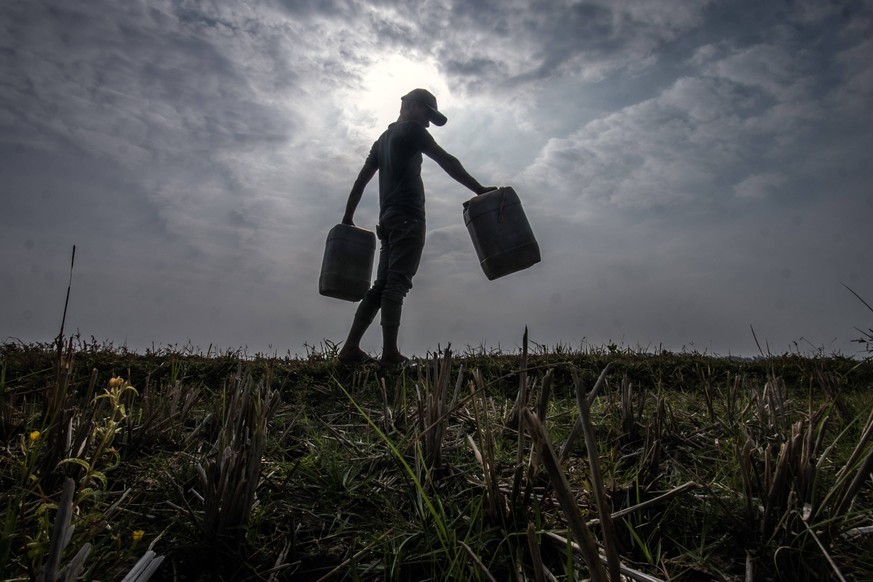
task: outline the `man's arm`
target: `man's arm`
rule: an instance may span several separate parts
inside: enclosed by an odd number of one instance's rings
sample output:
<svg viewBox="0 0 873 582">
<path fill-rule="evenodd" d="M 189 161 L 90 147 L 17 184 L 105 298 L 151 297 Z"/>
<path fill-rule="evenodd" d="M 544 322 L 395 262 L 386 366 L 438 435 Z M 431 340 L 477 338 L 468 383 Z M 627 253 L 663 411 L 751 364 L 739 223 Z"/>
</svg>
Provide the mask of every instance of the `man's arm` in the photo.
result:
<svg viewBox="0 0 873 582">
<path fill-rule="evenodd" d="M 432 159 L 451 177 L 478 195 L 495 189 L 495 187 L 483 186 L 467 172 L 459 160 L 444 150 L 435 142 L 431 142 L 422 152 Z"/>
<path fill-rule="evenodd" d="M 356 208 L 360 201 L 366 186 L 376 173 L 378 169 L 377 167 L 369 164 L 364 164 L 357 177 L 350 192 L 344 216 L 343 215 L 342 224 L 350 225 L 354 225 L 353 218 Z"/>
</svg>

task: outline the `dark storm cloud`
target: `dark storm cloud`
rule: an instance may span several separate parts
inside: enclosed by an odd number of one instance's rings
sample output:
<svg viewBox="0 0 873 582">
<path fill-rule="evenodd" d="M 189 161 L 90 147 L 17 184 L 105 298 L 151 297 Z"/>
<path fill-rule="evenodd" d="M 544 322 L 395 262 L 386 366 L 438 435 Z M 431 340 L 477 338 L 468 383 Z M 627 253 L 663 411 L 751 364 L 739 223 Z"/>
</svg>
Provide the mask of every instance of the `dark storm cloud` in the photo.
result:
<svg viewBox="0 0 873 582">
<path fill-rule="evenodd" d="M 293 16 L 303 16 L 307 17 L 318 16 L 330 17 L 342 14 L 349 6 L 356 3 L 345 0 L 279 0 L 278 4 L 286 11 Z"/>
<path fill-rule="evenodd" d="M 46 148 L 61 143 L 92 152 L 95 148 L 123 163 L 125 152 L 118 149 L 116 141 L 124 141 L 127 146 L 147 150 L 152 160 L 175 154 L 184 142 L 184 150 L 200 145 L 204 149 L 250 142 L 268 143 L 280 140 L 289 129 L 286 120 L 264 106 L 250 88 L 247 76 L 209 39 L 210 35 L 235 34 L 230 27 L 195 18 L 190 9 L 182 21 L 154 9 L 138 10 L 135 4 L 113 10 L 87 5 L 65 8 L 48 5 L 21 15 L 12 13 L 10 28 L 13 32 L 3 53 L 8 56 L 4 68 L 12 74 L 4 89 L 3 108 L 18 119 L 20 132 L 34 132 Z M 189 34 L 188 27 L 209 28 L 202 37 Z"/>
<path fill-rule="evenodd" d="M 739 46 L 728 42 L 704 45 L 688 55 L 688 73 L 656 96 L 592 122 L 565 138 L 554 138 L 544 149 L 541 159 L 528 170 L 532 178 L 544 180 L 554 189 L 563 189 L 553 178 L 574 176 L 568 183 L 586 184 L 584 190 L 564 191 L 571 197 L 583 196 L 625 206 L 701 202 L 726 196 L 758 197 L 808 182 L 817 158 L 833 146 L 850 160 L 859 152 L 842 151 L 844 141 L 831 142 L 822 139 L 834 124 L 843 125 L 843 119 L 856 117 L 845 108 L 835 109 L 829 104 L 849 86 L 859 86 L 850 68 L 837 66 L 841 55 L 822 43 L 834 33 L 823 31 L 818 39 L 806 30 L 799 13 L 794 22 L 780 21 L 780 32 L 765 43 Z M 870 138 L 870 124 L 863 122 L 853 130 Z M 788 184 L 786 174 L 794 174 L 796 182 Z M 798 160 L 809 159 L 798 167 Z M 843 38 L 850 35 L 846 26 Z"/>
<path fill-rule="evenodd" d="M 185 216 L 208 200 L 221 209 L 210 220 L 233 227 L 233 203 L 220 198 L 238 195 L 247 179 L 245 169 L 235 165 L 225 151 L 244 152 L 282 144 L 294 130 L 293 116 L 266 104 L 254 83 L 270 88 L 282 84 L 271 79 L 284 76 L 278 59 L 257 63 L 236 61 L 235 45 L 255 41 L 258 26 L 240 15 L 204 14 L 192 8 L 143 6 L 135 3 L 107 6 L 86 4 L 34 3 L 26 9 L 11 10 L 8 43 L 4 48 L 4 69 L 11 72 L 3 89 L 3 110 L 15 120 L 9 139 L 31 143 L 36 150 L 74 152 L 105 161 L 105 172 L 115 173 L 119 165 L 140 177 L 164 220 L 160 227 L 185 241 Z M 212 185 L 206 199 L 197 195 L 197 187 L 205 182 Z M 85 206 L 98 192 L 81 191 Z M 166 198 L 174 199 L 169 212 Z"/>
<path fill-rule="evenodd" d="M 285 65 L 284 30 L 263 24 L 244 8 L 212 11 L 193 3 L 183 9 L 171 3 L 73 4 L 57 2 L 30 2 L 3 5 L 4 34 L 0 36 L 0 121 L 2 125 L 0 175 L 4 176 L 2 226 L 9 241 L 31 240 L 25 261 L 17 260 L 17 245 L 3 245 L 4 263 L 20 265 L 25 271 L 13 273 L 20 293 L 36 277 L 30 265 L 43 271 L 75 243 L 79 248 L 78 273 L 89 280 L 107 282 L 80 305 L 80 314 L 99 330 L 109 320 L 128 320 L 134 313 L 148 314 L 156 305 L 153 299 L 164 298 L 161 309 L 177 309 L 184 293 L 200 288 L 196 264 L 227 270 L 248 262 L 256 274 L 262 261 L 252 256 L 252 249 L 262 248 L 273 221 L 285 214 L 270 195 L 274 179 L 250 161 L 268 159 L 271 151 L 289 141 L 299 127 L 298 113 L 264 96 L 294 93 L 295 74 Z M 25 308 L 10 310 L 8 317 L 25 317 L 33 326 L 44 313 L 31 303 L 46 299 L 41 292 L 19 297 Z M 151 283 L 119 294 L 129 276 Z M 196 321 L 197 310 L 187 309 Z"/>
<path fill-rule="evenodd" d="M 698 22 L 707 3 L 667 3 L 649 8 L 644 4 L 615 2 L 549 2 L 530 10 L 514 3 L 488 2 L 456 3 L 445 40 L 434 43 L 438 59 L 445 64 L 447 72 L 458 76 L 461 83 L 484 90 L 489 84 L 516 87 L 542 79 L 580 74 L 591 79 L 598 79 L 614 70 L 626 67 L 634 68 L 639 62 L 651 57 L 655 49 Z"/>
</svg>

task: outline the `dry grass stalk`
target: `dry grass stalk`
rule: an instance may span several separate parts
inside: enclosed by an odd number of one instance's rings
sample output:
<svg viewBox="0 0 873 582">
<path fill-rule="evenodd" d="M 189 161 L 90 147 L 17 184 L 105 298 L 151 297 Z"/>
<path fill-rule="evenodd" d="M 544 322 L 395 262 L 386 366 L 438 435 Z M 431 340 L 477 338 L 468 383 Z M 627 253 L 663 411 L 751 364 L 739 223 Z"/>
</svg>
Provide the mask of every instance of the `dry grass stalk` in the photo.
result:
<svg viewBox="0 0 873 582">
<path fill-rule="evenodd" d="M 280 395 L 269 388 L 266 383 L 256 385 L 249 374 L 243 378 L 238 376 L 215 449 L 217 454 L 205 466 L 197 466 L 204 492 L 204 514 L 202 526 L 204 542 L 210 544 L 220 539 L 237 543 L 241 541 L 255 500 L 255 493 L 260 476 L 261 458 L 265 442 L 268 423 L 280 400 Z"/>
<path fill-rule="evenodd" d="M 873 328 L 869 328 L 865 331 L 860 328 L 855 328 L 862 336 L 852 341 L 862 345 L 863 345 L 868 355 L 854 367 L 857 368 L 873 359 Z M 845 284 L 843 284 L 865 307 L 873 313 L 873 307 L 856 292 Z"/>
<path fill-rule="evenodd" d="M 122 582 L 145 582 L 151 578 L 165 558 L 156 554 L 152 550 L 148 550 L 140 559 L 130 571 L 122 580 Z"/>
<path fill-rule="evenodd" d="M 511 431 L 517 431 L 521 425 L 522 410 L 527 406 L 528 387 L 527 380 L 528 335 L 527 326 L 523 336 L 521 361 L 519 367 L 519 388 L 516 399 L 504 423 L 505 427 Z"/>
<path fill-rule="evenodd" d="M 852 414 L 849 407 L 842 396 L 840 388 L 841 379 L 840 375 L 832 372 L 817 371 L 815 376 L 819 387 L 829 396 L 840 418 L 846 420 L 851 420 Z"/>
<path fill-rule="evenodd" d="M 554 376 L 554 368 L 549 368 L 543 378 L 537 405 L 536 413 L 545 426 L 548 407 L 548 403 L 551 393 L 551 389 Z"/>
<path fill-rule="evenodd" d="M 776 461 L 775 470 L 768 489 L 765 502 L 764 518 L 762 522 L 762 533 L 766 539 L 775 535 L 780 525 L 787 517 L 792 508 L 792 501 L 797 497 L 797 489 L 791 477 L 799 474 L 801 469 L 802 447 L 802 439 L 801 434 L 804 422 L 802 419 L 793 428 L 791 437 L 781 445 Z"/>
<path fill-rule="evenodd" d="M 6 376 L 7 364 L 5 360 L 0 360 L 0 438 L 4 442 L 14 433 L 18 431 L 16 417 L 17 406 L 15 393 L 7 390 Z"/>
<path fill-rule="evenodd" d="M 316 580 L 316 582 L 327 582 L 333 579 L 345 579 L 342 577 L 338 577 L 337 575 L 347 569 L 349 566 L 358 562 L 368 554 L 372 552 L 375 544 L 371 544 L 353 554 L 349 550 L 349 557 L 345 558 L 342 562 L 327 573 Z"/>
<path fill-rule="evenodd" d="M 369 385 L 370 376 L 373 374 L 373 370 L 368 366 L 366 366 L 361 369 L 354 372 L 351 379 L 351 389 L 353 393 L 358 393 L 366 389 Z"/>
<path fill-rule="evenodd" d="M 808 526 L 810 525 L 803 520 L 803 524 L 809 534 L 825 557 L 836 577 L 842 582 L 846 582 L 846 578 L 842 574 L 839 568 L 813 529 Z"/>
<path fill-rule="evenodd" d="M 420 431 L 419 438 L 428 471 L 442 467 L 442 449 L 445 438 L 449 418 L 454 408 L 458 391 L 463 380 L 463 367 L 459 370 L 452 401 L 448 400 L 451 375 L 452 355 L 450 346 L 444 350 L 441 358 L 434 356 L 432 364 L 424 366 L 424 370 L 419 370 L 419 381 L 416 385 L 419 403 L 418 412 Z M 418 384 L 423 385 L 426 394 L 422 397 Z"/>
<path fill-rule="evenodd" d="M 862 435 L 847 462 L 837 475 L 835 483 L 823 494 L 815 489 L 821 482 L 820 474 L 835 445 L 836 441 L 821 453 L 829 418 L 821 410 L 812 412 L 792 425 L 788 437 L 781 445 L 774 461 L 768 445 L 763 446 L 764 475 L 762 479 L 753 473 L 753 455 L 761 449 L 755 447 L 751 436 L 747 436 L 745 445 L 735 448 L 745 495 L 747 520 L 753 528 L 756 524 L 762 542 L 776 545 L 781 548 L 808 553 L 818 548 L 837 577 L 842 576 L 829 552 L 830 544 L 849 520 L 854 500 L 873 470 L 873 450 L 869 447 L 873 434 L 873 411 L 869 416 Z M 780 423 L 780 399 L 776 396 L 772 410 L 774 423 Z M 759 515 L 756 499 L 760 499 L 762 510 Z"/>
<path fill-rule="evenodd" d="M 380 379 L 379 386 L 382 398 L 383 410 L 383 416 L 384 430 L 389 433 L 392 425 L 392 416 L 388 401 L 385 379 L 384 377 Z"/>
<path fill-rule="evenodd" d="M 565 461 L 572 445 L 581 433 L 582 429 L 581 419 L 578 417 L 566 441 L 559 451 L 558 457 L 561 462 Z M 604 368 L 590 393 L 587 395 L 587 404 L 591 406 L 606 380 L 606 376 L 612 364 L 608 363 Z"/>
<path fill-rule="evenodd" d="M 409 404 L 407 400 L 406 381 L 406 375 L 404 374 L 395 379 L 393 395 L 394 427 L 407 427 L 409 424 Z M 384 376 L 380 379 L 380 383 L 384 385 L 386 381 Z"/>
<path fill-rule="evenodd" d="M 846 513 L 863 485 L 873 472 L 873 446 L 865 454 L 864 451 L 873 440 L 873 408 L 871 410 L 861 437 L 847 462 L 837 475 L 837 483 L 834 487 L 837 499 L 834 505 L 834 514 L 841 515 Z"/>
<path fill-rule="evenodd" d="M 494 432 L 491 422 L 492 413 L 488 408 L 488 400 L 484 393 L 485 382 L 479 370 L 475 369 L 473 373 L 473 381 L 468 385 L 471 393 L 471 402 L 478 440 L 481 445 L 481 451 L 476 445 L 471 436 L 466 437 L 478 462 L 482 466 L 485 489 L 486 505 L 486 513 L 491 523 L 500 524 L 505 524 L 507 520 L 509 511 L 506 498 L 499 488 L 499 476 L 496 463 Z"/>
<path fill-rule="evenodd" d="M 790 518 L 790 514 L 799 508 L 808 518 L 815 506 L 814 489 L 817 475 L 815 462 L 828 419 L 819 412 L 811 415 L 808 419 L 802 419 L 793 425 L 790 437 L 780 448 L 773 477 L 769 481 L 765 504 L 762 532 L 765 537 L 771 538 L 777 534 L 778 527 Z"/>
<path fill-rule="evenodd" d="M 545 428 L 547 418 L 548 400 L 550 396 L 554 373 L 554 369 L 549 367 L 543 379 L 537 405 L 537 416 Z M 530 453 L 527 466 L 527 477 L 523 500 L 520 507 L 529 507 L 530 499 L 534 492 L 535 479 L 536 469 L 539 464 L 536 447 L 531 447 Z"/>
<path fill-rule="evenodd" d="M 71 519 L 73 508 L 73 498 L 75 491 L 75 482 L 67 477 L 64 481 L 63 491 L 59 501 L 52 534 L 49 552 L 42 572 L 36 582 L 53 582 L 60 578 L 60 563 L 63 551 L 69 543 L 74 529 L 71 525 Z"/>
<path fill-rule="evenodd" d="M 606 494 L 601 473 L 597 443 L 592 422 L 591 422 L 589 405 L 575 367 L 572 371 L 574 382 L 577 405 L 579 409 L 579 417 L 582 423 L 591 474 L 591 482 L 603 533 L 603 541 L 605 548 L 610 580 L 619 581 L 620 565 L 618 543 L 611 515 L 609 499 Z"/>
<path fill-rule="evenodd" d="M 526 529 L 526 535 L 529 549 L 536 582 L 545 582 L 545 567 L 542 560 L 539 543 L 536 536 L 536 530 L 534 524 L 529 522 Z"/>
<path fill-rule="evenodd" d="M 621 563 L 621 574 L 627 579 L 634 580 L 638 582 L 666 582 L 663 580 L 643 572 L 633 569 Z M 552 532 L 543 532 L 544 538 L 553 542 L 560 547 L 565 547 L 569 545 L 575 551 L 582 554 L 582 547 L 574 541 L 565 538 Z M 605 562 L 605 556 L 600 556 L 601 560 Z"/>
<path fill-rule="evenodd" d="M 622 437 L 627 440 L 635 440 L 637 435 L 637 419 L 642 415 L 643 398 L 640 398 L 639 402 L 635 408 L 633 397 L 633 386 L 628 377 L 627 374 L 623 374 L 620 392 L 621 396 L 620 413 L 620 424 L 622 432 Z"/>
<path fill-rule="evenodd" d="M 497 582 L 497 580 L 477 555 L 472 550 L 467 544 L 459 540 L 459 544 L 464 550 L 485 578 L 486 579 L 492 582 Z"/>
<path fill-rule="evenodd" d="M 181 381 L 177 380 L 172 383 L 167 391 L 162 393 L 146 388 L 142 396 L 142 416 L 139 424 L 135 429 L 135 435 L 139 442 L 147 442 L 159 437 L 174 440 L 178 439 L 181 435 L 185 420 L 201 399 L 201 390 L 199 386 L 184 385 Z"/>
<path fill-rule="evenodd" d="M 55 362 L 55 383 L 49 386 L 47 394 L 44 400 L 43 415 L 43 427 L 52 426 L 57 418 L 63 404 L 66 399 L 70 376 L 73 368 L 73 339 L 70 338 L 66 353 L 64 351 L 64 333 L 65 323 L 69 302 L 75 258 L 76 248 L 73 244 L 69 278 L 61 324 L 59 333 L 55 341 L 57 345 L 57 352 Z"/>
<path fill-rule="evenodd" d="M 660 463 L 662 456 L 662 439 L 665 423 L 665 399 L 659 395 L 656 401 L 655 414 L 651 423 L 647 426 L 645 439 L 640 457 L 638 473 L 638 481 L 646 488 L 657 481 L 660 471 Z"/>
<path fill-rule="evenodd" d="M 775 377 L 771 377 L 765 384 L 763 391 L 758 394 L 759 420 L 766 426 L 772 429 L 786 430 L 790 421 L 790 402 L 787 397 L 787 390 L 784 382 L 781 378 Z"/>
<path fill-rule="evenodd" d="M 717 416 L 714 409 L 714 397 L 712 383 L 712 374 L 711 369 L 707 366 L 705 374 L 703 370 L 699 370 L 701 385 L 703 389 L 704 396 L 704 400 L 710 419 L 717 420 Z"/>
<path fill-rule="evenodd" d="M 538 448 L 538 456 L 548 473 L 557 498 L 573 534 L 579 544 L 580 551 L 594 582 L 606 582 L 610 580 L 606 570 L 601 562 L 594 536 L 583 519 L 566 477 L 560 467 L 560 463 L 542 424 L 536 416 L 528 410 L 524 411 L 525 426 L 534 442 L 534 446 Z M 617 578 L 612 582 L 617 582 Z"/>
<path fill-rule="evenodd" d="M 613 520 L 630 515 L 638 511 L 644 510 L 680 495 L 690 490 L 699 489 L 701 486 L 694 482 L 687 482 L 658 496 L 635 505 L 610 513 Z M 599 519 L 589 520 L 588 525 L 592 526 L 600 523 Z"/>
<path fill-rule="evenodd" d="M 727 378 L 728 389 L 726 398 L 725 415 L 730 424 L 735 424 L 739 414 L 740 391 L 742 384 L 742 377 L 736 374 L 731 382 L 731 373 L 728 371 Z"/>
<path fill-rule="evenodd" d="M 517 412 L 514 416 L 518 430 L 517 437 L 517 446 L 516 463 L 513 478 L 513 484 L 510 503 L 512 507 L 518 507 L 524 469 L 524 458 L 525 454 L 524 431 L 520 430 L 523 420 L 522 416 L 523 412 L 527 410 L 528 394 L 527 368 L 528 360 L 528 331 L 526 326 L 523 338 L 523 346 L 519 374 L 519 389 L 518 396 L 515 405 Z"/>
<path fill-rule="evenodd" d="M 752 453 L 753 445 L 748 435 L 743 446 L 735 445 L 735 452 L 741 476 L 746 505 L 746 516 L 747 522 L 750 526 L 754 524 L 755 520 L 754 491 L 752 461 Z"/>
</svg>

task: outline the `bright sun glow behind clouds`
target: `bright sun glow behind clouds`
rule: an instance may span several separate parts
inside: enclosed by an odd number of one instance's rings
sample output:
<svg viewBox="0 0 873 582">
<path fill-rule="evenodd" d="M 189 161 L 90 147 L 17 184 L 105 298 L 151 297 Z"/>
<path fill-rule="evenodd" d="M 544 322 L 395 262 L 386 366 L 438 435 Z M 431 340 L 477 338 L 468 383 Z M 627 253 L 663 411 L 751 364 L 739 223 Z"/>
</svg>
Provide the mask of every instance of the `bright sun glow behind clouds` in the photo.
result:
<svg viewBox="0 0 873 582">
<path fill-rule="evenodd" d="M 369 134 L 378 133 L 397 118 L 400 106 L 400 98 L 414 88 L 424 88 L 432 92 L 437 98 L 440 109 L 444 111 L 452 101 L 447 84 L 432 61 L 418 61 L 399 54 L 393 54 L 375 59 L 370 67 L 363 72 L 360 87 L 343 95 L 341 106 L 347 123 L 356 130 Z"/>
</svg>

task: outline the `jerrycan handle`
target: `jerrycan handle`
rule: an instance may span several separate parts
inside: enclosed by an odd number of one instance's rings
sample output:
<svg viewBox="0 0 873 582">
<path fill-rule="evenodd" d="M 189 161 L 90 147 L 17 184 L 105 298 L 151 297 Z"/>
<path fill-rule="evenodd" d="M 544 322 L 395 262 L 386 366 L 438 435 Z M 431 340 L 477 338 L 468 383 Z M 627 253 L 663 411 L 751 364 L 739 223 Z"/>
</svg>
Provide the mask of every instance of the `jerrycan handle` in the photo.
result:
<svg viewBox="0 0 873 582">
<path fill-rule="evenodd" d="M 498 211 L 498 222 L 503 223 L 503 213 L 505 201 L 506 193 L 506 187 L 500 186 L 493 190 L 483 193 L 482 195 L 491 193 L 499 191 L 501 195 L 500 205 Z M 476 195 L 471 199 L 464 202 L 462 206 L 465 212 L 468 208 L 470 203 L 480 195 Z"/>
</svg>

